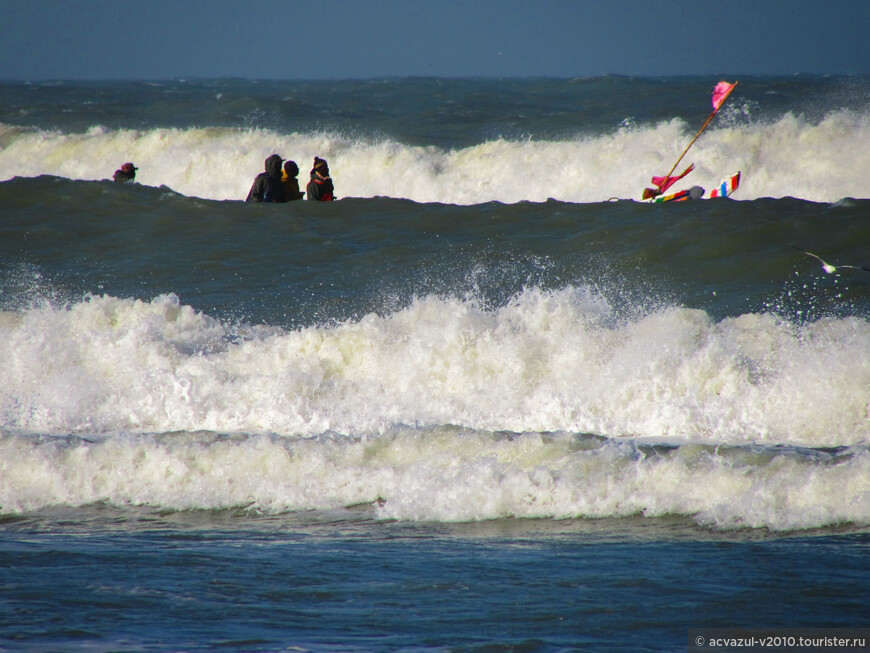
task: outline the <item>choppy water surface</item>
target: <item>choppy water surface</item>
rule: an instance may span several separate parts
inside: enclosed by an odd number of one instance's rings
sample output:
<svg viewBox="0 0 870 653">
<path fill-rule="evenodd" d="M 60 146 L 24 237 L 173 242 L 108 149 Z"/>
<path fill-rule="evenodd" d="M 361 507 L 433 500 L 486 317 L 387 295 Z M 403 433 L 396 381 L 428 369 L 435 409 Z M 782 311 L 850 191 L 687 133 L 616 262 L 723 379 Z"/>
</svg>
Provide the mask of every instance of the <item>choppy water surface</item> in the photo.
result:
<svg viewBox="0 0 870 653">
<path fill-rule="evenodd" d="M 745 79 L 691 153 L 693 184 L 706 185 L 740 169 L 744 178 L 735 199 L 654 206 L 635 201 L 652 174 L 665 174 L 708 113 L 713 80 L 604 78 L 591 80 L 401 80 L 317 83 L 187 82 L 0 86 L 0 581 L 0 645 L 15 650 L 396 650 L 471 650 L 484 646 L 538 650 L 672 650 L 683 647 L 688 626 L 866 626 L 866 552 L 870 507 L 870 273 L 846 267 L 830 275 L 802 247 L 833 263 L 869 267 L 866 81 L 860 78 Z M 240 201 L 271 152 L 299 161 L 303 180 L 313 155 L 329 159 L 340 202 L 253 206 Z M 105 180 L 126 159 L 139 165 L 138 184 L 121 186 Z"/>
</svg>

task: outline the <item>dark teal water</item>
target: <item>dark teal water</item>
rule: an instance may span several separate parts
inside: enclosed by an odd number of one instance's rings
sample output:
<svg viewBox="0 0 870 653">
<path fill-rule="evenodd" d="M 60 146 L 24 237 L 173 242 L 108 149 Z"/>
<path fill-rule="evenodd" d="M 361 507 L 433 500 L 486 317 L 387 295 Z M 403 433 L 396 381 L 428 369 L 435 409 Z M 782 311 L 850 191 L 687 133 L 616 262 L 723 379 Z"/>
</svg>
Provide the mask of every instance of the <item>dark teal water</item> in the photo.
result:
<svg viewBox="0 0 870 653">
<path fill-rule="evenodd" d="M 671 303 L 703 309 L 716 318 L 772 310 L 798 321 L 828 315 L 868 317 L 870 274 L 846 270 L 839 276 L 824 275 L 818 263 L 793 247 L 822 252 L 834 262 L 869 266 L 864 245 L 870 238 L 869 200 L 848 200 L 832 205 L 790 199 L 699 203 L 665 207 L 626 202 L 575 204 L 558 202 L 456 206 L 385 199 L 350 199 L 328 207 L 303 203 L 280 206 L 258 206 L 187 198 L 166 190 L 41 177 L 0 183 L 3 212 L 3 258 L 8 284 L 30 284 L 16 272 L 30 262 L 71 302 L 88 292 L 146 298 L 173 291 L 199 311 L 290 328 L 403 308 L 414 295 L 476 295 L 485 305 L 498 306 L 529 285 L 549 289 L 590 283 L 616 303 L 644 304 Z M 6 292 L 6 301 L 20 302 L 29 297 Z"/>
</svg>

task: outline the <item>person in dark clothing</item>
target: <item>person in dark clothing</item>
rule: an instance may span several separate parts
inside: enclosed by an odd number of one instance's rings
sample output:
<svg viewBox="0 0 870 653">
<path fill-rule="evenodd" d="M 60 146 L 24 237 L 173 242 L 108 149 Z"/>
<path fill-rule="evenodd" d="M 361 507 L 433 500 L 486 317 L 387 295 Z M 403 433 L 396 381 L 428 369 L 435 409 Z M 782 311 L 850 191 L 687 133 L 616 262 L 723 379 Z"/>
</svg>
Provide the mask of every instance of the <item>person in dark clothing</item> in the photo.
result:
<svg viewBox="0 0 870 653">
<path fill-rule="evenodd" d="M 329 170 L 327 162 L 323 159 L 315 157 L 313 167 L 310 174 L 311 178 L 307 186 L 307 199 L 318 201 L 330 201 L 334 200 L 334 187 L 333 182 L 329 174 Z"/>
<path fill-rule="evenodd" d="M 245 202 L 286 202 L 283 186 L 281 182 L 282 174 L 282 158 L 276 154 L 272 154 L 265 161 L 265 171 L 256 176 L 254 181 Z"/>
<path fill-rule="evenodd" d="M 124 183 L 132 181 L 135 179 L 135 174 L 138 169 L 133 163 L 128 162 L 123 164 L 120 169 L 116 170 L 113 177 L 114 181 L 120 183 Z"/>
<path fill-rule="evenodd" d="M 292 201 L 302 199 L 305 193 L 300 191 L 297 177 L 299 173 L 298 165 L 293 161 L 284 161 L 282 181 L 286 201 Z"/>
</svg>

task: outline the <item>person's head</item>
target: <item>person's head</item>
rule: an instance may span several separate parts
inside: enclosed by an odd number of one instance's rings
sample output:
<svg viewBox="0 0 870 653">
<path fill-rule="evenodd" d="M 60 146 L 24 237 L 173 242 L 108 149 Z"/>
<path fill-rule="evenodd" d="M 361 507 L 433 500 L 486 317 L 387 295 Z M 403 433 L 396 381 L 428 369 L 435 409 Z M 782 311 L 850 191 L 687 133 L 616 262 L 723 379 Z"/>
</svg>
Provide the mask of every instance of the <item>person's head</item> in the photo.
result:
<svg viewBox="0 0 870 653">
<path fill-rule="evenodd" d="M 323 177 L 329 177 L 329 170 L 328 165 L 326 160 L 318 157 L 314 157 L 314 162 L 311 173 L 313 175 L 317 174 Z"/>
<path fill-rule="evenodd" d="M 299 169 L 296 163 L 291 160 L 286 160 L 283 167 L 285 173 L 290 177 L 296 177 L 299 173 Z"/>
<path fill-rule="evenodd" d="M 134 166 L 134 164 L 130 162 L 126 162 L 121 166 L 121 170 L 128 175 L 131 179 L 135 177 L 135 173 L 138 168 Z"/>
<path fill-rule="evenodd" d="M 273 154 L 266 158 L 264 163 L 265 171 L 272 176 L 276 176 L 280 179 L 282 169 L 281 165 L 283 161 L 281 155 Z"/>
</svg>

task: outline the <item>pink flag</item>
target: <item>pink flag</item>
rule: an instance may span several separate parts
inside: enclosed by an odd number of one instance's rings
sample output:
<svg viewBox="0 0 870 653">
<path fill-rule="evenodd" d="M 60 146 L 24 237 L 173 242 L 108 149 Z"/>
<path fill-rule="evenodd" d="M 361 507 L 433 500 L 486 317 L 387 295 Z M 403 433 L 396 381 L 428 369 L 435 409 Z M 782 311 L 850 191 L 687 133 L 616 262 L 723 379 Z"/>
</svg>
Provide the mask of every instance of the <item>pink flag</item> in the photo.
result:
<svg viewBox="0 0 870 653">
<path fill-rule="evenodd" d="M 712 104 L 714 109 L 714 113 L 716 113 L 727 98 L 737 83 L 730 84 L 724 81 L 720 81 L 713 90 L 712 99 Z"/>
<path fill-rule="evenodd" d="M 659 190 L 659 194 L 662 193 L 675 183 L 694 170 L 694 164 L 692 164 L 678 176 L 654 177 L 652 178 L 652 182 Z"/>
</svg>

